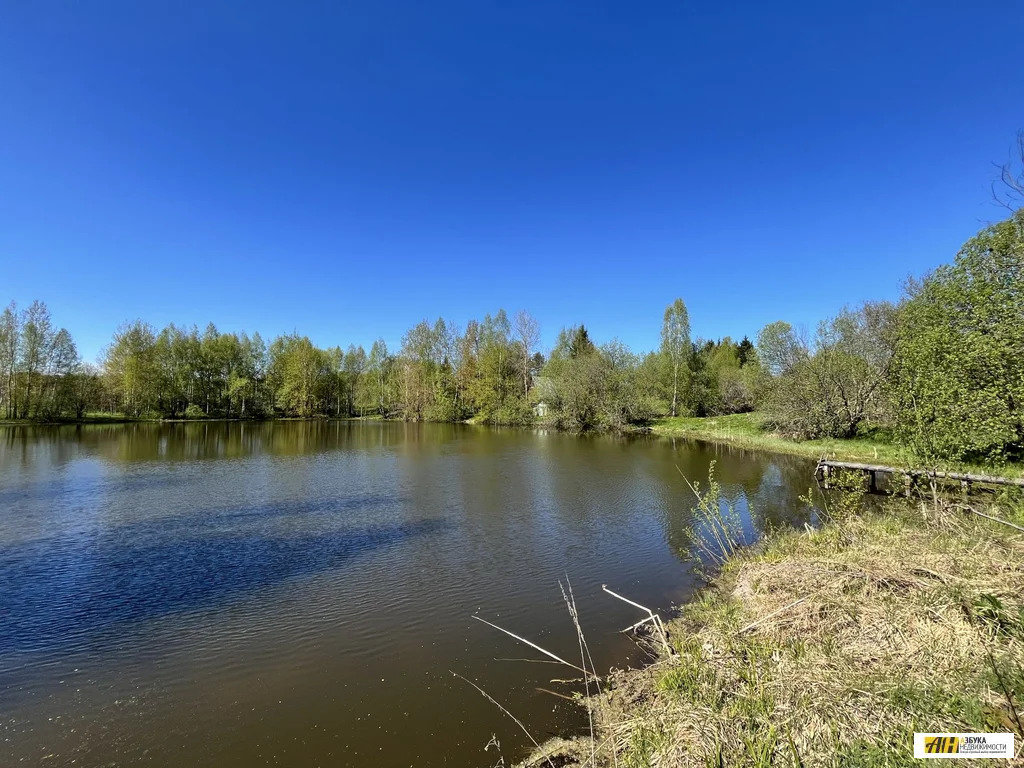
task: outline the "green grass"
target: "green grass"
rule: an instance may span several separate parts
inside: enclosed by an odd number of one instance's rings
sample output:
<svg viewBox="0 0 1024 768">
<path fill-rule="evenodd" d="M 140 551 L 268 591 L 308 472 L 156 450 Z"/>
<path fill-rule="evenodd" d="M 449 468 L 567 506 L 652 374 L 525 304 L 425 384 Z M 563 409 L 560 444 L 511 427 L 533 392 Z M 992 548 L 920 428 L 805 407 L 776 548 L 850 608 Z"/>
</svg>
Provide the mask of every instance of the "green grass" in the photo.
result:
<svg viewBox="0 0 1024 768">
<path fill-rule="evenodd" d="M 656 420 L 651 427 L 652 434 L 729 444 L 740 447 L 818 459 L 824 457 L 845 461 L 876 463 L 897 467 L 917 467 L 921 464 L 904 448 L 895 444 L 884 430 L 877 430 L 870 435 L 848 440 L 833 439 L 797 440 L 770 433 L 763 425 L 763 415 L 755 412 L 714 417 L 666 417 Z M 970 471 L 1012 477 L 1024 476 L 1024 467 L 1017 465 L 997 467 L 961 463 L 944 465 L 943 469 Z"/>
<path fill-rule="evenodd" d="M 861 461 L 868 460 L 895 463 L 905 462 L 902 449 L 890 443 L 883 437 L 846 440 L 830 439 L 799 441 L 772 434 L 763 428 L 761 415 L 756 412 L 715 417 L 667 417 L 657 420 L 651 428 L 655 434 L 730 443 L 742 446 L 816 458 L 826 455 L 842 460 Z"/>
</svg>

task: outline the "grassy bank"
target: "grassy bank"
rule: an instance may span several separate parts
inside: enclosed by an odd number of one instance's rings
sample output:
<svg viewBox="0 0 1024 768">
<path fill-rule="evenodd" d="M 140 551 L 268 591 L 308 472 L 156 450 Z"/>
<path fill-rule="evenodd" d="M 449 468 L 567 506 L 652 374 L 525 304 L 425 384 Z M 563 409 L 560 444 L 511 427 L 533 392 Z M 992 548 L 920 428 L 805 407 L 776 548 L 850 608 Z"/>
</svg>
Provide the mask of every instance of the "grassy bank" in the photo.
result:
<svg viewBox="0 0 1024 768">
<path fill-rule="evenodd" d="M 762 414 L 748 413 L 715 417 L 667 417 L 655 420 L 651 428 L 652 433 L 669 437 L 677 437 L 729 444 L 739 447 L 802 456 L 815 459 L 826 457 L 842 460 L 875 463 L 898 467 L 919 467 L 920 463 L 903 448 L 894 444 L 883 431 L 870 436 L 846 440 L 834 439 L 796 440 L 772 433 L 764 427 Z M 1017 477 L 1024 475 L 1024 468 L 1019 465 L 1006 465 L 998 467 L 969 464 L 947 464 L 941 468 Z"/>
<path fill-rule="evenodd" d="M 1024 532 L 951 506 L 926 502 L 869 513 L 837 510 L 821 529 L 779 532 L 755 548 L 739 551 L 728 559 L 712 586 L 667 626 L 675 652 L 645 669 L 616 673 L 597 707 L 601 723 L 596 761 L 588 744 L 579 742 L 562 752 L 579 756 L 554 765 L 593 764 L 600 766 L 912 766 L 912 732 L 1015 732 L 1018 749 L 1024 743 Z M 1024 522 L 1020 505 L 987 510 L 1021 526 Z"/>
<path fill-rule="evenodd" d="M 762 416 L 756 412 L 715 417 L 667 417 L 656 420 L 652 427 L 652 432 L 659 435 L 690 438 L 734 444 L 738 446 L 816 458 L 826 455 L 843 460 L 860 461 L 868 460 L 891 463 L 902 463 L 906 458 L 901 450 L 883 437 L 846 440 L 831 439 L 798 441 L 773 434 L 764 428 Z"/>
</svg>

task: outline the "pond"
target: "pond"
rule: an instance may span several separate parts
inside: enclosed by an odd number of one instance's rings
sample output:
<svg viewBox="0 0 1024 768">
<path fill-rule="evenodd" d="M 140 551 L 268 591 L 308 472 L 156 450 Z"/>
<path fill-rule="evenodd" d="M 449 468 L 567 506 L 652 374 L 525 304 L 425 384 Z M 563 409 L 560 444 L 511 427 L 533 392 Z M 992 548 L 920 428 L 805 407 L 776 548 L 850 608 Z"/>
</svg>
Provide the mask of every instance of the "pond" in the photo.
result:
<svg viewBox="0 0 1024 768">
<path fill-rule="evenodd" d="M 264 423 L 145 424 L 0 428 L 0 765 L 303 766 L 471 766 L 496 764 L 495 736 L 507 763 L 523 757 L 530 745 L 518 727 L 454 672 L 477 684 L 525 723 L 538 740 L 585 726 L 584 710 L 539 688 L 570 694 L 572 688 L 549 680 L 574 676 L 567 668 L 521 660 L 545 658 L 477 620 L 476 614 L 577 663 L 580 650 L 558 583 L 570 581 L 597 669 L 643 664 L 643 653 L 623 630 L 643 615 L 601 591 L 602 584 L 665 615 L 702 585 L 688 554 L 693 495 L 681 476 L 707 483 L 709 465 L 750 528 L 800 523 L 809 516 L 799 499 L 812 483 L 813 462 L 657 437 L 576 436 L 548 431 L 389 422 L 285 421 Z"/>
</svg>

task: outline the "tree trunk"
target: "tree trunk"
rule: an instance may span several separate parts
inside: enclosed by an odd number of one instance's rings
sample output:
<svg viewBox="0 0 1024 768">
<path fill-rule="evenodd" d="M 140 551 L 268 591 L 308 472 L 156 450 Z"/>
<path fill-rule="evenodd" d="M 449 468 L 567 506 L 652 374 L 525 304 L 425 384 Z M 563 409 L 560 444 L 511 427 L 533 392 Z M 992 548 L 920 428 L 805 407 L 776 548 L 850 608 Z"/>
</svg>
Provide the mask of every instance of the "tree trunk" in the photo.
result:
<svg viewBox="0 0 1024 768">
<path fill-rule="evenodd" d="M 671 411 L 672 418 L 677 416 L 677 404 L 678 382 L 678 363 L 675 363 L 673 370 L 674 374 L 673 381 L 673 393 Z"/>
</svg>

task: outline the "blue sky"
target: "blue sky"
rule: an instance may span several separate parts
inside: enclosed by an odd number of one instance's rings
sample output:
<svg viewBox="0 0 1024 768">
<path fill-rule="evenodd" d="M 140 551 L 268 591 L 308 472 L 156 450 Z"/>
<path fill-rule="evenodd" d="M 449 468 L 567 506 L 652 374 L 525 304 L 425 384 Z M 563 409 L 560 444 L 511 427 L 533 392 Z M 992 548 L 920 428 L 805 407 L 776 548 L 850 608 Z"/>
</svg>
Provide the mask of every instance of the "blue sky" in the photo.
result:
<svg viewBox="0 0 1024 768">
<path fill-rule="evenodd" d="M 120 321 L 137 318 L 274 334 L 298 329 L 321 345 L 369 343 L 379 335 L 395 346 L 412 323 L 441 314 L 460 323 L 500 308 L 531 310 L 550 345 L 561 326 L 583 321 L 601 342 L 615 335 L 637 349 L 656 347 L 662 309 L 679 295 L 688 303 L 694 335 L 739 337 L 779 318 L 811 326 L 846 303 L 898 296 L 902 280 L 948 261 L 982 223 L 1002 217 L 989 198 L 989 184 L 1024 121 L 1024 79 L 1019 76 L 1024 7 L 1020 2 L 748 3 L 696 2 L 304 2 L 40 2 L 0 8 L 0 301 L 44 299 L 58 323 L 71 329 L 85 358 L 94 358 Z"/>
</svg>

